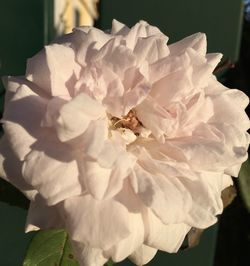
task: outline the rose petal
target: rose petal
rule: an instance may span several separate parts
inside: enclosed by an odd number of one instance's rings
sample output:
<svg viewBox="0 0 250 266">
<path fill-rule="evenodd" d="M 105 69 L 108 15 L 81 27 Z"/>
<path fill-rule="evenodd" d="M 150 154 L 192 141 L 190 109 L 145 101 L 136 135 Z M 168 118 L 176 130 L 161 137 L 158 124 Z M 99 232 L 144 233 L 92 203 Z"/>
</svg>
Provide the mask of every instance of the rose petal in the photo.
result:
<svg viewBox="0 0 250 266">
<path fill-rule="evenodd" d="M 76 78 L 79 73 L 80 69 L 79 65 L 75 63 L 75 56 L 74 52 L 72 48 L 66 45 L 55 44 L 51 44 L 32 58 L 28 60 L 26 72 L 26 78 L 34 83 L 50 95 L 53 96 L 58 96 L 69 97 L 71 92 L 72 88 L 71 80 Z M 60 71 L 57 70 L 60 69 Z"/>
<path fill-rule="evenodd" d="M 143 244 L 144 238 L 144 226 L 141 214 L 141 211 L 144 207 L 133 191 L 127 179 L 124 182 L 123 190 L 116 196 L 116 200 L 122 204 L 127 207 L 128 213 L 127 223 L 126 223 L 128 227 L 130 232 L 128 236 L 120 241 L 109 249 L 105 251 L 105 256 L 112 257 L 112 260 L 116 262 L 123 260 L 136 250 Z"/>
<path fill-rule="evenodd" d="M 34 200 L 35 201 L 31 201 L 28 212 L 28 215 L 26 221 L 26 227 L 25 231 L 26 233 L 32 231 L 34 231 L 42 229 L 54 229 L 63 228 L 64 226 L 56 206 L 49 206 L 47 205 L 45 200 L 43 199 L 38 195 L 37 195 Z"/>
<path fill-rule="evenodd" d="M 98 102 L 88 96 L 87 94 L 81 93 L 66 104 L 60 109 L 60 115 L 57 119 L 56 128 L 59 139 L 64 142 L 68 141 L 81 135 L 87 129 L 89 125 L 92 120 L 96 120 L 100 118 L 105 116 L 104 109 Z"/>
<path fill-rule="evenodd" d="M 35 189 L 22 178 L 22 162 L 19 160 L 10 147 L 8 139 L 4 135 L 0 140 L 0 176 L 4 179 L 12 184 L 17 188 L 23 192 L 29 199 L 33 199 L 37 192 Z"/>
<path fill-rule="evenodd" d="M 134 169 L 138 184 L 138 195 L 139 197 L 145 205 L 152 209 L 152 210 L 165 224 L 172 223 L 176 223 L 181 221 L 184 219 L 185 215 L 184 203 L 182 198 L 181 191 L 176 185 L 170 181 L 170 178 L 163 177 L 162 175 L 152 174 L 145 170 L 140 166 L 136 165 Z"/>
<path fill-rule="evenodd" d="M 104 252 L 105 256 L 110 256 L 114 262 L 118 262 L 123 260 L 136 250 L 142 245 L 144 238 L 144 228 L 141 216 L 137 214 L 138 215 L 130 213 L 129 216 L 129 226 L 130 232 L 129 236 L 124 239 L 123 239 L 118 243 L 109 249 Z"/>
<path fill-rule="evenodd" d="M 185 52 L 187 48 L 192 48 L 202 55 L 204 56 L 206 53 L 207 43 L 206 39 L 206 35 L 203 33 L 198 33 L 191 35 L 173 44 L 169 45 L 170 54 L 173 55 L 179 55 L 184 52 Z"/>
<path fill-rule="evenodd" d="M 53 138 L 51 134 L 44 135 L 44 139 L 34 144 L 33 149 L 26 157 L 23 164 L 22 173 L 25 180 L 39 191 L 39 192 L 47 201 L 47 205 L 53 205 L 69 197 L 78 195 L 82 193 L 82 185 L 79 180 L 79 173 L 76 161 L 66 145 L 59 143 Z"/>
<path fill-rule="evenodd" d="M 146 264 L 153 259 L 153 258 L 156 254 L 157 253 L 157 249 L 152 248 L 146 245 L 142 245 L 142 246 L 138 248 L 135 252 L 130 255 L 129 258 L 134 264 L 138 265 L 142 265 Z"/>
<path fill-rule="evenodd" d="M 75 241 L 71 240 L 71 242 L 73 249 L 74 253 L 76 256 L 80 264 L 80 266 L 103 266 L 107 261 L 107 257 L 106 259 L 103 255 L 103 251 L 102 250 L 97 248 L 93 248 L 80 242 Z"/>
<path fill-rule="evenodd" d="M 98 248 L 106 250 L 110 248 L 117 243 L 128 236 L 130 232 L 129 225 L 123 222 L 128 220 L 128 210 L 120 203 L 113 199 L 109 199 L 100 201 L 96 200 L 89 195 L 84 195 L 82 196 L 69 198 L 62 202 L 62 213 L 65 218 L 67 229 L 70 234 L 72 239 L 76 241 L 82 242 L 94 248 Z"/>
<path fill-rule="evenodd" d="M 171 253 L 178 251 L 186 235 L 191 228 L 190 226 L 184 223 L 167 224 L 163 224 L 158 217 L 153 214 L 153 213 L 149 208 L 145 214 L 144 220 L 145 224 L 145 228 L 147 228 L 145 243 L 151 247 L 164 251 Z"/>
<path fill-rule="evenodd" d="M 136 54 L 138 64 L 144 63 L 142 61 L 146 61 L 151 64 L 167 56 L 168 56 L 169 52 L 168 48 L 166 45 L 166 39 L 164 38 L 155 38 L 155 36 L 149 36 L 151 37 L 143 38 L 139 38 L 135 46 L 134 50 L 134 54 Z"/>
<path fill-rule="evenodd" d="M 150 80 L 152 84 L 162 79 L 167 76 L 175 73 L 176 72 L 186 70 L 190 68 L 190 59 L 187 53 L 185 53 L 177 57 L 169 55 L 169 56 L 158 61 L 157 61 L 149 66 L 149 74 Z"/>
<path fill-rule="evenodd" d="M 28 154 L 31 150 L 31 146 L 42 133 L 42 129 L 40 129 L 40 124 L 43 116 L 45 112 L 46 105 L 46 101 L 42 98 L 35 94 L 30 88 L 25 85 L 20 85 L 17 90 L 15 94 L 9 102 L 4 112 L 2 121 L 3 121 L 6 134 L 14 151 L 20 160 L 23 160 L 26 154 Z"/>
</svg>

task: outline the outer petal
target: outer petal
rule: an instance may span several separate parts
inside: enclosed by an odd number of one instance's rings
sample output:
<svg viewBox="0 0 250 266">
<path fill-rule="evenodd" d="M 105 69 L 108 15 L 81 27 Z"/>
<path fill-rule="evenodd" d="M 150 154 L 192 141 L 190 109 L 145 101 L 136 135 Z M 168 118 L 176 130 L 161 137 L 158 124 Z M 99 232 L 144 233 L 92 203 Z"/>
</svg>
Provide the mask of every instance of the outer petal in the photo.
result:
<svg viewBox="0 0 250 266">
<path fill-rule="evenodd" d="M 150 80 L 152 84 L 165 77 L 169 75 L 173 75 L 176 72 L 182 71 L 184 69 L 188 69 L 190 66 L 190 59 L 187 53 L 185 53 L 177 57 L 169 55 L 167 57 L 157 61 L 149 66 L 149 74 Z"/>
<path fill-rule="evenodd" d="M 43 132 L 40 126 L 41 121 L 43 116 L 45 112 L 46 104 L 46 100 L 40 97 L 36 94 L 28 87 L 25 85 L 21 85 L 18 89 L 15 94 L 12 98 L 8 103 L 4 112 L 2 121 L 4 122 L 4 126 L 6 135 L 7 135 L 14 152 L 15 152 L 19 159 L 23 160 L 25 155 L 31 150 L 31 146 L 36 140 Z"/>
<path fill-rule="evenodd" d="M 237 157 L 242 163 L 242 158 L 246 159 L 245 158 L 246 154 L 246 149 L 236 149 L 235 151 L 237 155 L 236 157 L 234 152 L 228 150 L 227 144 L 225 144 L 222 142 L 192 136 L 190 137 L 182 138 L 170 141 L 168 143 L 166 146 L 167 149 L 168 144 L 171 148 L 170 149 L 176 150 L 184 155 L 184 160 L 190 164 L 194 169 L 199 170 L 205 170 L 221 172 L 228 168 L 232 166 L 237 162 Z M 167 155 L 171 156 L 171 152 Z"/>
<path fill-rule="evenodd" d="M 142 246 L 138 248 L 135 252 L 130 255 L 129 258 L 134 264 L 138 265 L 142 265 L 146 264 L 153 259 L 153 258 L 156 254 L 158 249 L 152 248 L 146 245 L 142 245 Z"/>
<path fill-rule="evenodd" d="M 223 210 L 223 204 L 221 198 L 221 193 L 223 186 L 222 182 L 223 174 L 219 173 L 211 172 L 203 172 L 199 174 L 200 176 L 199 181 L 193 182 L 186 180 L 182 180 L 182 181 L 190 192 L 192 196 L 193 200 L 193 205 L 188 214 L 185 220 L 186 223 L 193 227 L 200 228 L 206 228 L 212 225 L 217 222 L 216 215 L 220 214 Z M 202 194 L 202 197 L 198 196 Z"/>
<path fill-rule="evenodd" d="M 163 224 L 153 213 L 149 208 L 144 215 L 144 221 L 146 230 L 146 235 L 145 244 L 146 244 L 156 249 L 162 250 L 170 253 L 178 251 L 186 235 L 191 228 L 190 226 L 184 223 L 168 224 Z"/>
<path fill-rule="evenodd" d="M 112 20 L 112 25 L 111 34 L 116 35 L 120 34 L 121 32 L 127 30 L 125 31 L 129 31 L 129 28 L 124 24 L 115 19 Z"/>
<path fill-rule="evenodd" d="M 130 233 L 127 237 L 123 239 L 109 249 L 105 251 L 105 256 L 112 257 L 112 260 L 116 262 L 123 260 L 131 254 L 136 250 L 143 244 L 144 238 L 144 226 L 142 218 L 141 213 L 145 207 L 137 197 L 130 185 L 127 179 L 124 182 L 123 190 L 116 196 L 116 200 L 125 206 L 129 212 L 128 217 L 126 221 L 128 228 L 129 226 Z"/>
<path fill-rule="evenodd" d="M 165 224 L 171 223 L 175 223 L 179 222 L 183 220 L 185 216 L 184 204 L 181 193 L 181 189 L 178 188 L 174 182 L 170 181 L 171 179 L 162 175 L 155 173 L 151 173 L 147 171 L 141 167 L 137 165 L 134 169 L 138 184 L 138 196 L 142 201 L 145 205 L 152 209 L 152 210 Z"/>
<path fill-rule="evenodd" d="M 163 34 L 158 28 L 150 25 L 146 22 L 142 20 L 141 20 L 130 29 L 130 31 L 126 31 L 124 27 L 122 30 L 122 35 L 123 35 L 126 42 L 127 47 L 133 50 L 137 43 L 140 38 L 150 37 L 151 36 L 156 38 L 154 39 L 160 39 L 165 40 L 165 43 L 167 43 L 168 39 L 168 37 Z"/>
<path fill-rule="evenodd" d="M 211 119 L 211 122 L 224 123 L 232 124 L 233 125 L 239 128 L 243 131 L 245 131 L 249 128 L 250 124 L 249 119 L 244 110 L 245 108 L 248 104 L 249 100 L 247 96 L 242 92 L 238 90 L 234 89 L 230 89 L 216 96 L 212 99 L 214 106 L 214 115 Z"/>
<path fill-rule="evenodd" d="M 192 80 L 192 67 L 184 64 L 177 67 L 174 72 L 172 69 L 168 70 L 173 72 L 168 73 L 161 79 L 156 82 L 151 90 L 150 95 L 163 107 L 168 108 L 169 105 L 174 102 L 178 102 L 182 101 L 186 97 L 192 94 L 193 85 Z M 187 60 L 184 56 L 182 60 Z"/>
<path fill-rule="evenodd" d="M 93 57 L 97 54 L 97 53 L 112 37 L 99 29 L 87 27 L 79 27 L 74 29 L 74 38 L 72 42 L 73 46 L 75 49 L 76 60 L 80 65 L 84 67 L 88 64 L 90 63 L 91 65 Z"/>
<path fill-rule="evenodd" d="M 128 224 L 123 222 L 128 220 L 128 210 L 120 203 L 113 199 L 109 199 L 100 201 L 95 200 L 91 195 L 86 195 L 82 196 L 69 198 L 62 202 L 62 214 L 65 219 L 67 229 L 70 234 L 72 239 L 76 241 L 82 242 L 94 248 L 98 248 L 107 250 L 130 234 L 130 229 Z"/>
<path fill-rule="evenodd" d="M 32 231 L 34 231 L 42 229 L 53 229 L 64 228 L 64 225 L 62 220 L 57 209 L 57 206 L 48 206 L 45 200 L 40 197 L 42 196 L 38 195 L 37 195 L 33 201 L 31 201 L 30 205 L 26 222 L 26 227 L 25 231 L 26 233 Z"/>
<path fill-rule="evenodd" d="M 6 136 L 3 136 L 0 140 L 0 176 L 4 179 L 12 184 L 24 193 L 29 199 L 33 199 L 37 192 L 35 189 L 22 178 L 22 163 L 17 157 L 14 153 L 10 146 Z"/>
<path fill-rule="evenodd" d="M 72 90 L 72 86 L 78 75 L 80 70 L 80 66 L 75 62 L 75 56 L 74 52 L 72 48 L 66 45 L 55 44 L 51 44 L 32 58 L 28 60 L 26 72 L 26 78 L 34 83 L 47 92 L 50 96 L 58 96 L 69 97 Z M 57 70 L 60 69 L 60 71 Z"/>
<path fill-rule="evenodd" d="M 103 266 L 107 260 L 108 259 L 104 257 L 103 254 L 102 250 L 97 248 L 93 248 L 80 242 L 74 241 L 72 239 L 71 243 L 73 247 L 74 252 L 80 264 L 80 266 Z"/>
<path fill-rule="evenodd" d="M 179 55 L 184 52 L 185 52 L 187 48 L 192 48 L 198 52 L 201 55 L 205 56 L 206 52 L 207 44 L 206 35 L 203 33 L 196 33 L 181 40 L 173 44 L 169 45 L 170 53 L 172 55 Z"/>
<path fill-rule="evenodd" d="M 79 173 L 77 165 L 73 155 L 70 151 L 67 145 L 60 143 L 52 137 L 51 132 L 43 135 L 44 138 L 33 145 L 33 149 L 26 157 L 24 162 L 22 171 L 24 179 L 30 184 L 37 189 L 42 196 L 46 199 L 48 205 L 53 205 L 67 198 L 81 194 L 83 189 L 79 179 Z"/>
<path fill-rule="evenodd" d="M 114 262 L 118 262 L 123 260 L 126 258 L 141 246 L 144 240 L 144 227 L 141 215 L 139 214 L 135 214 L 131 213 L 130 212 L 128 221 L 131 232 L 128 237 L 122 240 L 118 243 L 109 249 L 104 252 L 105 256 L 110 256 Z"/>
<path fill-rule="evenodd" d="M 169 52 L 168 48 L 166 44 L 166 39 L 164 38 L 157 38 L 154 36 L 149 36 L 151 37 L 137 39 L 138 40 L 134 49 L 134 53 L 136 54 L 138 63 L 140 64 L 146 61 L 150 64 L 155 62 L 167 56 L 168 56 Z"/>
<path fill-rule="evenodd" d="M 15 76 L 17 77 L 11 76 L 6 76 L 2 78 L 3 83 L 6 90 L 5 97 L 5 108 L 6 108 L 8 104 L 12 99 L 15 95 L 15 94 L 22 85 L 26 85 L 29 89 L 33 91 L 33 93 L 38 95 L 45 99 L 49 99 L 48 95 L 45 93 L 38 87 L 33 83 L 28 80 L 23 76 Z"/>
</svg>

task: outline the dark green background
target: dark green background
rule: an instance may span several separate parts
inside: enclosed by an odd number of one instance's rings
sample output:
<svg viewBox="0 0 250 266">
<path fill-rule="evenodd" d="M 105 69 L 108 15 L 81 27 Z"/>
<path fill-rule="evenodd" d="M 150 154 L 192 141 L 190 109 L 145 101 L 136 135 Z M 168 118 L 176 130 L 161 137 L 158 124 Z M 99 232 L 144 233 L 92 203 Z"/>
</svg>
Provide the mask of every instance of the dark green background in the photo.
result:
<svg viewBox="0 0 250 266">
<path fill-rule="evenodd" d="M 213 52 L 223 52 L 225 57 L 235 61 L 238 57 L 241 32 L 242 10 L 242 0 L 231 1 L 225 0 L 212 0 L 208 1 L 202 0 L 176 1 L 150 0 L 102 0 L 99 8 L 101 15 L 96 24 L 103 29 L 110 28 L 111 20 L 115 18 L 131 26 L 142 18 L 152 24 L 157 26 L 170 37 L 170 43 L 196 32 L 206 32 L 208 39 L 208 51 Z M 25 72 L 26 59 L 32 56 L 41 49 L 44 44 L 50 40 L 53 33 L 53 26 L 51 25 L 52 1 L 48 0 L 9 0 L 0 2 L 0 75 L 21 75 Z M 26 212 L 23 208 L 10 205 L 1 197 L 3 187 L 0 182 L 0 266 L 20 266 L 28 243 L 32 234 L 23 234 Z M 172 255 L 159 253 L 149 265 L 189 266 L 212 266 L 217 227 L 213 227 L 204 234 L 200 246 L 190 251 Z M 118 265 L 129 265 L 129 262 L 124 262 Z M 1 97 L 1 104 L 4 98 Z M 0 90 L 3 90 L 2 84 Z"/>
</svg>

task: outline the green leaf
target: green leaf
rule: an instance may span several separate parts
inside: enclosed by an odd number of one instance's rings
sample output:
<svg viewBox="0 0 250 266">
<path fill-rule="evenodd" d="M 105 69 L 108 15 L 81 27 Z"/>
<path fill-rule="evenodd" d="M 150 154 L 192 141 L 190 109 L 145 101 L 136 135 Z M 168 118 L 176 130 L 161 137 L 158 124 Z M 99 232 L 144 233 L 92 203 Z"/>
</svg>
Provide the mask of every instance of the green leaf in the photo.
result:
<svg viewBox="0 0 250 266">
<path fill-rule="evenodd" d="M 110 259 L 106 264 L 106 266 L 113 266 L 113 261 Z"/>
<path fill-rule="evenodd" d="M 241 168 L 239 175 L 239 186 L 242 197 L 245 204 L 249 212 L 250 212 L 250 163 L 248 159 L 246 162 L 244 162 Z"/>
<path fill-rule="evenodd" d="M 24 261 L 23 266 L 80 266 L 74 257 L 67 234 L 64 230 L 47 230 L 45 231 L 39 231 L 32 240 L 29 247 Z"/>
</svg>

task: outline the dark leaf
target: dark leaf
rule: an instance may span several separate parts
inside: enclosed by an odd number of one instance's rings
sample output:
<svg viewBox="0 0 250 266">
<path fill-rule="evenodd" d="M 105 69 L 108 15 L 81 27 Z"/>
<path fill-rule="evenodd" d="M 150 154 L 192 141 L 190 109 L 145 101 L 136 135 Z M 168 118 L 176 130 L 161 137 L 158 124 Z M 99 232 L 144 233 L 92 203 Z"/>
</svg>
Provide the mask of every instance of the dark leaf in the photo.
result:
<svg viewBox="0 0 250 266">
<path fill-rule="evenodd" d="M 239 186 L 242 197 L 247 208 L 250 213 L 250 163 L 248 159 L 242 166 L 239 175 Z"/>
<path fill-rule="evenodd" d="M 67 234 L 64 230 L 47 230 L 45 231 L 39 231 L 35 236 L 31 242 L 29 247 L 24 261 L 23 266 L 80 266 L 74 257 Z"/>
</svg>

